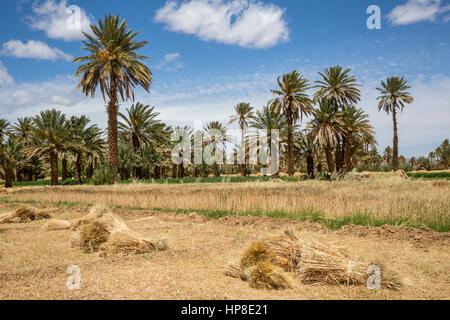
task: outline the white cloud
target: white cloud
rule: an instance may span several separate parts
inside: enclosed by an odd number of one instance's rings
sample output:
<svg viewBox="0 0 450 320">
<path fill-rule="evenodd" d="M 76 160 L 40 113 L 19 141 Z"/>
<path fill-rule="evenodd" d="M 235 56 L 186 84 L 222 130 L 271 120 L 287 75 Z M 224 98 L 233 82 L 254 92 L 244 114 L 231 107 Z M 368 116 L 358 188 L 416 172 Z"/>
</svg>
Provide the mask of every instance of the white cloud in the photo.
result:
<svg viewBox="0 0 450 320">
<path fill-rule="evenodd" d="M 178 61 L 180 54 L 178 53 L 167 53 L 163 58 L 158 65 L 157 64 L 154 68 L 158 70 L 163 69 L 167 71 L 175 71 L 183 67 L 184 65 L 183 63 Z"/>
<path fill-rule="evenodd" d="M 50 60 L 54 61 L 60 59 L 70 61 L 73 59 L 73 56 L 65 53 L 57 48 L 52 48 L 43 42 L 39 41 L 29 40 L 26 44 L 19 40 L 11 40 L 3 44 L 2 50 L 0 52 L 2 55 L 11 56 L 19 58 L 29 58 L 41 60 Z"/>
<path fill-rule="evenodd" d="M 90 26 L 92 18 L 81 8 L 77 7 L 77 12 L 70 10 L 72 6 L 68 6 L 67 0 L 61 0 L 59 3 L 54 0 L 47 0 L 39 5 L 38 1 L 34 3 L 32 9 L 35 16 L 29 17 L 27 19 L 31 27 L 36 30 L 41 30 L 45 32 L 49 38 L 56 39 L 61 39 L 67 41 L 79 40 L 84 39 L 83 31 L 87 33 L 91 32 Z M 80 23 L 72 23 L 77 21 Z"/>
<path fill-rule="evenodd" d="M 289 40 L 289 30 L 287 26 L 287 22 L 283 19 L 284 10 L 272 4 L 266 4 L 252 0 L 233 0 L 229 1 L 221 0 L 192 0 L 180 3 L 171 0 L 166 2 L 165 6 L 156 11 L 154 21 L 165 24 L 167 29 L 171 31 L 180 32 L 188 34 L 192 34 L 205 41 L 210 41 L 214 40 L 221 43 L 238 45 L 243 47 L 254 48 L 267 48 Z"/>
<path fill-rule="evenodd" d="M 437 21 L 440 14 L 450 10 L 450 6 L 441 7 L 441 0 L 409 0 L 406 4 L 397 6 L 389 13 L 388 18 L 393 25 L 405 25 L 423 21 L 428 21 L 433 22 Z M 443 20 L 444 23 L 448 21 L 445 17 Z"/>
<path fill-rule="evenodd" d="M 13 84 L 14 82 L 13 78 L 10 75 L 7 70 L 0 61 L 0 86 L 3 85 Z"/>
</svg>

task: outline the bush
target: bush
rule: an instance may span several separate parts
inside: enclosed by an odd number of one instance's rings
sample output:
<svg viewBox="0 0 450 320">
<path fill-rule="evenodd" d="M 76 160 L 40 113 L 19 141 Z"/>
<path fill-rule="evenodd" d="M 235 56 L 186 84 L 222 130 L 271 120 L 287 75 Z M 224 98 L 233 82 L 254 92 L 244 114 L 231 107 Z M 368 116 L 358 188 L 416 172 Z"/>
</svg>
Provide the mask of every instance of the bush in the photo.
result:
<svg viewBox="0 0 450 320">
<path fill-rule="evenodd" d="M 91 182 L 92 184 L 97 185 L 109 185 L 114 184 L 115 176 L 114 170 L 112 170 L 109 166 L 105 165 L 103 165 L 95 170 L 92 177 Z"/>
</svg>

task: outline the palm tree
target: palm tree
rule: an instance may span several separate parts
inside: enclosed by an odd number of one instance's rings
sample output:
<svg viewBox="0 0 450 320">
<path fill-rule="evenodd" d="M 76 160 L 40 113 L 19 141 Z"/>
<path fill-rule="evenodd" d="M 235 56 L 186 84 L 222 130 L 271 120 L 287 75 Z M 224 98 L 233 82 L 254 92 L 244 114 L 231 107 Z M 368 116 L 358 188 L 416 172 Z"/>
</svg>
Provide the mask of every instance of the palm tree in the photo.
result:
<svg viewBox="0 0 450 320">
<path fill-rule="evenodd" d="M 152 127 L 160 122 L 155 118 L 160 114 L 154 111 L 156 107 L 151 107 L 138 102 L 125 111 L 127 111 L 126 115 L 119 113 L 121 120 L 118 125 L 121 140 L 128 142 L 131 142 L 135 153 L 138 154 L 141 152 L 141 148 L 145 145 L 149 146 L 152 142 L 153 131 Z M 142 175 L 141 168 L 138 166 L 133 169 L 134 173 L 132 174 L 137 178 L 141 178 Z"/>
<path fill-rule="evenodd" d="M 180 144 L 182 144 L 188 140 L 191 147 L 192 145 L 193 131 L 194 130 L 187 126 L 183 126 L 185 127 L 175 127 L 172 134 L 172 138 L 171 142 L 173 146 Z M 182 160 L 180 164 L 178 164 L 178 178 L 180 179 L 184 178 L 185 172 L 184 162 L 185 162 L 183 158 L 184 154 L 184 150 L 183 148 L 179 151 L 177 156 L 181 157 Z"/>
<path fill-rule="evenodd" d="M 48 155 L 50 159 L 51 173 L 51 185 L 58 185 L 58 153 L 67 150 L 68 148 L 75 149 L 79 145 L 75 142 L 68 141 L 68 138 L 71 132 L 69 123 L 66 119 L 65 115 L 54 109 L 43 111 L 32 119 L 34 125 L 31 134 L 31 145 L 27 148 L 28 158 L 31 158 L 35 156 Z"/>
<path fill-rule="evenodd" d="M 241 166 L 241 175 L 246 177 L 247 173 L 246 165 L 245 142 L 245 131 L 249 124 L 249 120 L 255 118 L 255 114 L 253 111 L 254 107 L 251 107 L 249 103 L 239 103 L 235 108 L 236 113 L 230 117 L 229 125 L 234 122 L 238 122 L 241 132 L 241 142 L 242 152 L 244 156 L 244 162 Z"/>
<path fill-rule="evenodd" d="M 439 158 L 439 162 L 443 169 L 449 169 L 450 167 L 450 146 L 449 139 L 445 139 L 441 145 L 437 148 L 435 152 L 437 157 Z"/>
<path fill-rule="evenodd" d="M 314 99 L 316 103 L 322 99 L 326 99 L 330 100 L 338 107 L 347 106 L 351 104 L 356 104 L 360 99 L 360 90 L 358 89 L 359 85 L 355 77 L 349 75 L 350 69 L 348 68 L 344 70 L 342 66 L 333 66 L 325 69 L 324 73 L 318 72 L 322 79 L 314 82 L 318 85 L 314 86 L 319 90 L 314 95 Z"/>
<path fill-rule="evenodd" d="M 109 15 L 104 17 L 104 21 L 98 20 L 98 26 L 91 24 L 92 36 L 84 32 L 87 41 L 83 41 L 84 46 L 82 49 L 89 51 L 90 55 L 75 59 L 74 63 L 86 62 L 76 70 L 75 78 L 81 76 L 78 86 L 86 96 L 94 96 L 98 86 L 100 86 L 104 101 L 108 100 L 107 112 L 108 116 L 108 151 L 109 165 L 116 173 L 116 181 L 118 177 L 118 123 L 117 119 L 119 107 L 119 93 L 122 101 L 134 100 L 134 89 L 136 85 L 141 85 L 148 93 L 152 80 L 152 72 L 140 61 L 149 58 L 138 54 L 134 51 L 147 45 L 146 41 L 135 41 L 134 39 L 139 33 L 128 29 L 126 20 L 120 21 L 120 16 Z"/>
<path fill-rule="evenodd" d="M 30 145 L 31 141 L 31 133 L 33 125 L 32 123 L 32 119 L 28 117 L 23 118 L 18 118 L 16 123 L 11 127 L 15 140 L 15 142 L 21 144 L 25 147 Z M 39 159 L 33 159 L 27 163 L 27 166 L 23 167 L 21 170 L 27 181 L 31 181 L 35 176 L 34 169 L 31 163 L 37 163 Z"/>
<path fill-rule="evenodd" d="M 296 142 L 295 146 L 298 151 L 299 155 L 305 156 L 306 160 L 307 168 L 307 172 L 310 179 L 315 179 L 314 168 L 314 157 L 317 151 L 317 147 L 314 142 L 315 138 L 311 132 L 306 130 L 301 131 L 296 131 L 295 135 L 296 137 Z"/>
<path fill-rule="evenodd" d="M 373 127 L 369 124 L 368 115 L 364 113 L 362 109 L 359 109 L 354 106 L 348 106 L 343 108 L 343 124 L 344 156 L 344 173 L 349 172 L 351 167 L 352 146 L 352 142 L 356 137 L 361 139 L 365 135 L 374 135 Z"/>
<path fill-rule="evenodd" d="M 206 149 L 210 151 L 211 157 L 211 161 L 213 161 L 214 175 L 218 178 L 220 175 L 217 160 L 224 160 L 216 158 L 221 154 L 223 157 L 226 147 L 225 143 L 230 139 L 227 133 L 227 128 L 218 121 L 212 121 L 205 126 L 203 132 L 204 136 L 203 145 Z"/>
<path fill-rule="evenodd" d="M 5 188 L 12 188 L 14 178 L 18 170 L 24 166 L 26 160 L 23 156 L 23 152 L 21 144 L 17 143 L 14 139 L 10 137 L 6 142 L 0 145 L 0 171 L 5 177 Z"/>
<path fill-rule="evenodd" d="M 94 168 L 104 162 L 105 148 L 105 141 L 102 136 L 103 136 L 103 132 L 97 125 L 93 125 L 86 129 L 83 135 L 83 145 L 85 149 L 86 163 L 86 174 L 88 178 L 91 178 L 93 174 Z"/>
<path fill-rule="evenodd" d="M 384 151 L 383 156 L 383 161 L 384 159 L 388 167 L 389 166 L 390 166 L 392 162 L 392 148 L 389 146 L 387 146 Z"/>
<path fill-rule="evenodd" d="M 291 72 L 278 78 L 279 90 L 270 90 L 274 95 L 279 96 L 268 102 L 272 110 L 276 113 L 282 113 L 285 115 L 288 125 L 288 173 L 291 177 L 295 172 L 294 164 L 294 149 L 293 126 L 299 119 L 302 120 L 304 115 L 309 115 L 313 109 L 311 100 L 306 92 L 309 88 L 309 81 L 296 71 Z"/>
<path fill-rule="evenodd" d="M 7 120 L 3 119 L 0 119 L 0 143 L 4 141 L 5 138 L 11 134 L 10 129 L 10 124 Z"/>
<path fill-rule="evenodd" d="M 327 161 L 328 169 L 332 174 L 335 170 L 335 164 L 333 159 L 332 150 L 338 144 L 339 138 L 343 131 L 343 127 L 342 112 L 336 109 L 334 104 L 329 99 L 323 99 L 319 101 L 319 108 L 313 110 L 313 117 L 309 125 L 311 129 L 311 133 L 315 136 L 316 142 L 324 149 Z"/>
<path fill-rule="evenodd" d="M 358 88 L 357 79 L 353 76 L 349 75 L 351 69 L 348 68 L 344 70 L 342 66 L 333 66 L 325 69 L 324 73 L 319 72 L 319 74 L 322 79 L 315 82 L 318 90 L 314 95 L 315 103 L 322 99 L 328 99 L 338 108 L 342 110 L 344 106 L 348 106 L 352 104 L 356 104 L 360 99 L 360 91 Z M 339 172 L 342 168 L 343 160 L 345 157 L 344 142 L 339 139 L 335 149 L 336 168 Z"/>
<path fill-rule="evenodd" d="M 381 88 L 376 88 L 381 94 L 377 100 L 380 100 L 378 107 L 379 111 L 384 110 L 388 114 L 392 111 L 393 121 L 393 130 L 394 134 L 393 143 L 393 170 L 396 171 L 398 170 L 398 144 L 397 121 L 397 108 L 403 111 L 405 104 L 411 104 L 414 100 L 410 93 L 405 91 L 412 87 L 407 85 L 407 81 L 402 77 L 390 77 L 385 81 L 381 81 Z"/>
</svg>

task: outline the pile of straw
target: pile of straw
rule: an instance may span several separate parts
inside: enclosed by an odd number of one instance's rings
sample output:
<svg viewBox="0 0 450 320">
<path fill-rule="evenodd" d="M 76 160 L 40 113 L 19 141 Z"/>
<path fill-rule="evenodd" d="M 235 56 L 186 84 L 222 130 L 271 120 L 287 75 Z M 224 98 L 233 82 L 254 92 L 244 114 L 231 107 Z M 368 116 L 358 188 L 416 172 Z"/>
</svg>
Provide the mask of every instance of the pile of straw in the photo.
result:
<svg viewBox="0 0 450 320">
<path fill-rule="evenodd" d="M 71 228 L 71 225 L 69 221 L 63 220 L 53 219 L 51 220 L 50 220 L 42 226 L 42 229 L 45 231 L 51 231 L 66 230 Z"/>
<path fill-rule="evenodd" d="M 229 264 L 225 267 L 224 274 L 230 276 L 249 282 L 250 287 L 257 289 L 277 290 L 282 289 L 287 289 L 292 287 L 289 275 L 281 268 L 276 264 L 279 258 L 264 241 L 259 241 L 251 244 L 242 256 L 238 267 L 234 262 Z"/>
<path fill-rule="evenodd" d="M 167 241 L 163 240 L 152 241 L 144 238 L 136 232 L 130 229 L 122 219 L 116 216 L 108 209 L 104 207 L 94 207 L 86 216 L 71 222 L 71 228 L 76 231 L 76 236 L 72 244 L 81 248 L 84 252 L 89 253 L 99 252 L 103 256 L 113 255 L 142 254 L 154 251 L 160 251 L 168 249 Z"/>
<path fill-rule="evenodd" d="M 20 206 L 11 212 L 0 217 L 0 224 L 15 223 L 27 223 L 32 221 L 39 220 L 47 219 L 51 218 L 50 214 L 44 211 L 40 211 L 35 208 L 30 207 L 26 206 Z"/>
<path fill-rule="evenodd" d="M 403 286 L 398 274 L 379 263 L 371 263 L 352 261 L 344 248 L 316 241 L 310 241 L 299 239 L 291 232 L 285 232 L 281 236 L 268 238 L 252 243 L 242 256 L 239 264 L 231 263 L 225 266 L 224 274 L 231 277 L 239 278 L 250 283 L 252 287 L 264 289 L 282 289 L 290 287 L 290 280 L 286 272 L 290 273 L 299 278 L 306 284 L 318 283 L 330 285 L 353 285 L 360 286 L 367 285 L 368 278 L 371 276 L 369 266 L 374 265 L 379 267 L 381 271 L 381 287 L 386 289 L 397 290 Z"/>
</svg>

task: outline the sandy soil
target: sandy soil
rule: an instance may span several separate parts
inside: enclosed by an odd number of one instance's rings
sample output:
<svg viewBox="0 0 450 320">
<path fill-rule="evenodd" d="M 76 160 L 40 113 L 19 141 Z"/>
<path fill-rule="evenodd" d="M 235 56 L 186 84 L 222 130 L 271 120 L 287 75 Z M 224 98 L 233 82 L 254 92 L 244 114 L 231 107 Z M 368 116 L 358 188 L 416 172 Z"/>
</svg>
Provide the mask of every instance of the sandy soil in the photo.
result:
<svg viewBox="0 0 450 320">
<path fill-rule="evenodd" d="M 390 227 L 373 228 L 350 226 L 336 232 L 331 232 L 321 225 L 251 217 L 228 217 L 208 222 L 203 216 L 118 209 L 114 212 L 123 217 L 129 226 L 149 238 L 168 238 L 170 250 L 137 256 L 102 258 L 95 254 L 86 254 L 70 246 L 71 232 L 66 230 L 61 231 L 45 232 L 40 229 L 44 221 L 21 224 L 0 225 L 0 299 L 300 299 L 450 299 L 450 233 L 436 233 L 428 229 L 414 229 Z M 224 276 L 222 272 L 223 266 L 228 262 L 237 260 L 247 245 L 255 239 L 282 232 L 287 229 L 293 230 L 300 236 L 345 245 L 355 259 L 363 261 L 381 260 L 402 275 L 405 285 L 400 291 L 371 291 L 364 287 L 312 285 L 305 285 L 296 280 L 293 289 L 281 291 L 268 291 L 251 289 L 246 282 Z M 54 208 L 52 215 L 59 219 L 73 219 L 86 213 L 89 208 L 80 206 L 68 209 Z M 67 267 L 77 265 L 81 270 L 81 290 L 69 290 L 66 285 L 68 276 Z M 13 206 L 2 204 L 0 212 L 8 212 Z"/>
</svg>

